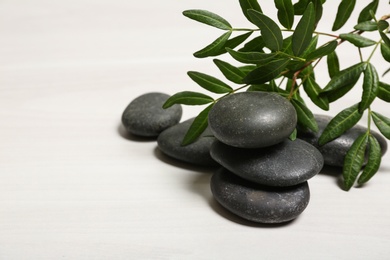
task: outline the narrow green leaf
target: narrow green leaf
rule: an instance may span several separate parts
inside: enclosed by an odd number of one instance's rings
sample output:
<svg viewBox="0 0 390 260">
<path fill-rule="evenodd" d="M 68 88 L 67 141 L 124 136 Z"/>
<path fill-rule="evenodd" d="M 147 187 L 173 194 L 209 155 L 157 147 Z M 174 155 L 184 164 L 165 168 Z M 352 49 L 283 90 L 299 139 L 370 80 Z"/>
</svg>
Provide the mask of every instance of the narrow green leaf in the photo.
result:
<svg viewBox="0 0 390 260">
<path fill-rule="evenodd" d="M 323 2 L 324 2 L 326 1 L 318 0 L 310 0 L 312 1 L 314 5 L 314 9 L 316 14 L 315 24 L 317 25 L 317 23 L 321 20 L 323 12 Z"/>
<path fill-rule="evenodd" d="M 330 78 L 332 78 L 340 72 L 339 60 L 337 55 L 336 51 L 333 51 L 333 52 L 327 55 L 327 63 L 328 71 Z"/>
<path fill-rule="evenodd" d="M 207 95 L 201 93 L 188 91 L 184 91 L 175 94 L 172 96 L 163 104 L 163 108 L 165 109 L 174 105 L 174 104 L 195 105 L 201 105 L 210 103 L 214 101 L 215 100 L 211 97 Z"/>
<path fill-rule="evenodd" d="M 349 92 L 356 84 L 359 78 L 357 78 L 356 81 L 353 82 L 349 84 L 333 90 L 321 93 L 321 97 L 323 95 L 327 97 L 329 102 L 330 103 L 331 103 L 339 99 Z"/>
<path fill-rule="evenodd" d="M 223 50 L 224 47 L 226 43 L 231 35 L 232 32 L 230 30 L 222 35 L 210 44 L 204 48 L 194 53 L 194 56 L 197 58 L 204 58 L 212 56 L 216 56 L 219 55 L 221 50 Z"/>
<path fill-rule="evenodd" d="M 390 85 L 383 82 L 379 82 L 378 92 L 377 96 L 384 101 L 389 102 L 390 102 Z"/>
<path fill-rule="evenodd" d="M 227 79 L 233 82 L 238 84 L 242 84 L 243 78 L 247 75 L 238 68 L 224 61 L 218 59 L 214 59 L 213 61 Z"/>
<path fill-rule="evenodd" d="M 354 8 L 356 3 L 356 0 L 342 0 L 338 7 L 338 10 L 336 14 L 336 18 L 333 25 L 332 30 L 332 31 L 336 31 L 342 27 L 347 21 L 349 19 Z"/>
<path fill-rule="evenodd" d="M 313 3 L 309 3 L 302 17 L 298 23 L 294 32 L 292 36 L 292 48 L 294 55 L 299 56 L 304 52 L 310 43 L 315 27 L 315 12 L 314 8 Z"/>
<path fill-rule="evenodd" d="M 318 126 L 313 114 L 310 110 L 305 104 L 300 101 L 295 99 L 291 99 L 291 102 L 295 109 L 297 113 L 298 120 L 298 124 L 305 129 L 307 128 L 315 132 L 318 132 Z"/>
<path fill-rule="evenodd" d="M 320 47 L 306 56 L 306 60 L 315 60 L 322 57 L 330 54 L 334 52 L 338 45 L 338 41 L 334 40 Z"/>
<path fill-rule="evenodd" d="M 288 36 L 290 37 L 286 37 L 283 41 L 282 52 L 289 55 L 293 55 L 292 48 L 292 36 Z"/>
<path fill-rule="evenodd" d="M 278 77 L 279 75 L 284 69 L 287 65 L 289 61 L 289 59 L 285 59 L 281 58 L 283 59 L 276 59 L 269 62 L 263 65 L 261 65 L 251 72 L 244 78 L 243 82 L 247 84 L 261 84 L 269 81 Z"/>
<path fill-rule="evenodd" d="M 289 138 L 291 141 L 295 141 L 297 137 L 297 129 L 293 129 L 295 130 L 290 134 Z"/>
<path fill-rule="evenodd" d="M 307 94 L 314 104 L 315 104 L 319 107 L 324 110 L 329 110 L 329 102 L 327 97 L 325 96 L 320 96 L 321 89 L 320 87 L 313 78 L 314 77 L 309 76 L 303 83 L 304 89 Z"/>
<path fill-rule="evenodd" d="M 208 115 L 211 108 L 213 107 L 214 103 L 204 109 L 194 120 L 183 139 L 182 144 L 184 146 L 192 143 L 196 141 L 200 135 L 204 132 L 208 125 Z"/>
<path fill-rule="evenodd" d="M 381 43 L 381 53 L 383 57 L 386 61 L 390 62 L 390 46 L 387 45 L 383 43 Z"/>
<path fill-rule="evenodd" d="M 245 52 L 264 52 L 263 49 L 265 46 L 264 40 L 263 40 L 262 36 L 257 36 L 259 37 L 256 37 L 246 43 L 245 43 L 244 47 L 243 47 L 238 51 Z M 229 47 L 232 49 L 234 48 Z"/>
<path fill-rule="evenodd" d="M 248 64 L 265 64 L 269 62 L 270 61 L 275 59 L 277 55 L 276 53 L 270 53 L 250 52 L 245 52 L 235 51 L 231 49 L 227 49 L 227 50 L 232 57 L 236 60 L 243 63 Z"/>
<path fill-rule="evenodd" d="M 327 84 L 323 90 L 323 92 L 334 90 L 350 84 L 357 81 L 361 74 L 365 69 L 367 65 L 363 62 L 359 62 L 361 63 L 356 64 L 341 71 L 337 74 L 332 77 L 328 84 Z"/>
<path fill-rule="evenodd" d="M 384 32 L 380 31 L 379 32 L 381 37 L 385 45 L 386 44 L 389 48 L 390 46 L 390 40 Z"/>
<path fill-rule="evenodd" d="M 367 21 L 371 20 L 374 18 L 371 16 L 371 12 L 376 13 L 378 7 L 379 1 L 380 0 L 374 0 L 366 6 L 360 13 L 358 19 L 358 23 L 364 22 Z"/>
<path fill-rule="evenodd" d="M 377 26 L 378 26 L 378 30 L 380 31 L 384 31 L 385 30 L 389 27 L 389 23 L 387 21 L 383 20 L 379 20 Z"/>
<path fill-rule="evenodd" d="M 344 160 L 343 172 L 344 184 L 346 190 L 349 190 L 353 185 L 362 167 L 363 163 L 368 140 L 368 134 L 366 133 L 361 135 L 356 139 L 351 147 L 347 153 Z"/>
<path fill-rule="evenodd" d="M 306 9 L 307 5 L 309 4 L 309 0 L 300 0 L 296 3 L 295 3 L 293 7 L 294 7 L 294 11 L 295 15 L 302 15 Z"/>
<path fill-rule="evenodd" d="M 211 92 L 220 94 L 232 92 L 232 88 L 220 80 L 206 74 L 198 72 L 192 71 L 187 72 L 188 76 L 200 86 L 205 89 Z"/>
<path fill-rule="evenodd" d="M 372 112 L 372 118 L 375 124 L 379 130 L 386 138 L 390 140 L 390 119 L 376 112 Z"/>
<path fill-rule="evenodd" d="M 376 44 L 376 42 L 370 39 L 364 37 L 360 35 L 351 33 L 347 33 L 345 34 L 340 34 L 339 37 L 343 40 L 345 40 L 351 43 L 357 47 L 362 48 L 371 46 Z"/>
<path fill-rule="evenodd" d="M 379 84 L 379 77 L 375 68 L 371 63 L 368 63 L 366 70 L 364 72 L 363 90 L 362 99 L 360 103 L 359 104 L 359 112 L 361 113 L 370 106 L 373 101 L 377 95 Z"/>
<path fill-rule="evenodd" d="M 355 28 L 353 29 L 364 31 L 374 31 L 378 30 L 378 26 L 376 22 L 372 21 L 364 21 L 366 22 L 361 22 L 353 27 Z"/>
<path fill-rule="evenodd" d="M 305 51 L 303 52 L 301 56 L 307 60 L 308 60 L 307 57 L 310 53 L 316 50 L 317 45 L 319 37 L 318 35 L 315 35 L 311 40 Z"/>
<path fill-rule="evenodd" d="M 229 30 L 233 27 L 229 24 L 230 23 L 220 16 L 216 14 L 206 10 L 187 10 L 183 12 L 183 15 L 189 18 L 202 23 L 218 28 L 224 30 Z"/>
<path fill-rule="evenodd" d="M 341 135 L 352 127 L 361 119 L 362 115 L 358 110 L 358 104 L 356 104 L 343 110 L 336 115 L 328 124 L 325 128 L 319 139 L 319 145 L 323 145 L 333 140 Z"/>
<path fill-rule="evenodd" d="M 382 75 L 382 77 L 386 75 L 386 74 L 390 72 L 390 68 L 388 68 Z"/>
<path fill-rule="evenodd" d="M 250 73 L 252 71 L 258 67 L 254 65 L 247 65 L 245 66 L 240 66 L 239 69 L 246 75 Z"/>
<path fill-rule="evenodd" d="M 248 10 L 251 9 L 255 10 L 261 13 L 262 13 L 262 10 L 257 0 L 239 0 L 240 5 L 243 13 L 248 20 L 253 23 L 252 19 L 248 13 Z"/>
<path fill-rule="evenodd" d="M 368 138 L 369 143 L 368 150 L 368 161 L 363 171 L 363 172 L 358 179 L 358 184 L 360 185 L 365 183 L 369 181 L 375 174 L 379 169 L 381 162 L 381 147 L 378 141 L 373 135 L 369 135 L 369 140 Z"/>
<path fill-rule="evenodd" d="M 262 36 L 266 47 L 273 51 L 278 51 L 282 49 L 283 41 L 283 37 L 280 29 L 278 25 L 270 18 L 259 12 L 255 10 L 251 9 L 252 10 L 248 10 L 248 13 L 251 18 L 253 23 L 257 26 L 259 27 Z"/>
<path fill-rule="evenodd" d="M 246 40 L 253 32 L 247 32 L 249 33 L 242 34 L 227 40 L 225 43 L 225 44 L 219 51 L 215 53 L 215 57 L 216 56 L 223 54 L 227 52 L 226 48 L 234 49 L 235 48 Z"/>
<path fill-rule="evenodd" d="M 274 2 L 276 7 L 278 10 L 277 16 L 279 21 L 285 28 L 290 29 L 292 28 L 294 21 L 294 8 L 291 0 L 275 0 Z"/>
</svg>

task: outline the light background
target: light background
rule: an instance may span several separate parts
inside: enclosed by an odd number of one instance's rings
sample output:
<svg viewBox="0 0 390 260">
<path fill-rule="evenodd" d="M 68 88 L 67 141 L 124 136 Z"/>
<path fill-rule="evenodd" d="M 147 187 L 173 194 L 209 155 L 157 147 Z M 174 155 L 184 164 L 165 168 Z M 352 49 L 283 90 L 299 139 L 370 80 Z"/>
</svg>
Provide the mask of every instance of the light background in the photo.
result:
<svg viewBox="0 0 390 260">
<path fill-rule="evenodd" d="M 172 94 L 184 90 L 203 91 L 185 75 L 188 70 L 196 70 L 223 78 L 210 59 L 195 59 L 191 53 L 202 48 L 220 35 L 222 31 L 186 19 L 180 12 L 187 9 L 205 9 L 218 13 L 237 27 L 251 26 L 241 13 L 238 2 L 234 0 L 165 0 L 134 1 L 82 0 L 61 1 L 57 0 L 1 0 L 0 5 L 0 260 L 58 259 L 389 259 L 390 251 L 390 152 L 384 156 L 380 172 L 364 188 L 353 188 L 348 194 L 339 188 L 337 175 L 331 172 L 324 172 L 310 180 L 311 200 L 303 214 L 290 224 L 277 227 L 254 225 L 237 218 L 223 210 L 212 198 L 209 187 L 210 171 L 175 162 L 161 155 L 156 148 L 156 142 L 127 137 L 120 123 L 121 113 L 131 100 L 147 92 L 158 91 Z M 327 114 L 334 115 L 342 109 L 357 102 L 361 94 L 361 87 L 356 87 L 352 96 L 335 103 Z M 338 6 L 327 0 L 325 17 L 319 26 L 322 31 L 330 29 Z M 358 61 L 357 52 L 345 43 L 339 54 L 345 58 L 341 64 L 343 68 Z M 272 1 L 260 1 L 265 13 L 275 18 L 276 14 Z M 373 109 L 390 117 L 388 104 L 376 100 Z M 195 115 L 200 111 L 198 107 L 184 107 L 183 120 Z M 375 63 L 381 75 L 389 66 L 378 55 Z M 390 9 L 386 1 L 381 0 L 380 14 L 389 13 Z M 324 84 L 328 80 L 325 67 L 322 74 L 317 72 L 318 81 Z M 358 1 L 358 9 L 371 1 Z M 325 113 L 314 107 L 309 101 L 310 106 L 315 112 Z M 389 75 L 382 79 L 389 83 Z M 356 21 L 357 11 L 351 24 Z"/>
</svg>

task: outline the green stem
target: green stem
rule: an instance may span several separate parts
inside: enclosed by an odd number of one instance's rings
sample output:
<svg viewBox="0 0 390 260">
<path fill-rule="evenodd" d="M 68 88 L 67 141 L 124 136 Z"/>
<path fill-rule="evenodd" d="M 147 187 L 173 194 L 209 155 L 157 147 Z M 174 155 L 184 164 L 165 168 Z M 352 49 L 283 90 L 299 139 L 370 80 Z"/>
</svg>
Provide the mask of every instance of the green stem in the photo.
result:
<svg viewBox="0 0 390 260">
<path fill-rule="evenodd" d="M 241 28 L 232 28 L 231 31 L 245 31 L 249 32 L 260 31 L 260 29 L 255 29 Z"/>
<path fill-rule="evenodd" d="M 374 48 L 366 62 L 369 63 L 375 52 L 382 41 L 383 40 L 379 40 L 376 44 Z"/>
</svg>

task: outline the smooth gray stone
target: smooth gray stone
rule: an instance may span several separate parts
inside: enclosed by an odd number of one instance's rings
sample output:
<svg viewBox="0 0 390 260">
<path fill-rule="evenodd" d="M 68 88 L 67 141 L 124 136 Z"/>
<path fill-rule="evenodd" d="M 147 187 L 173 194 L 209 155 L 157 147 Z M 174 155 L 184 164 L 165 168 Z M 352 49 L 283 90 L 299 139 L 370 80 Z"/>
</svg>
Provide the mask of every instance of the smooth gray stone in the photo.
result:
<svg viewBox="0 0 390 260">
<path fill-rule="evenodd" d="M 149 137 L 156 137 L 164 130 L 180 122 L 182 114 L 182 106 L 176 104 L 169 108 L 163 110 L 162 106 L 170 96 L 166 94 L 153 92 L 141 95 L 135 99 L 127 106 L 122 115 L 122 123 L 128 132 L 138 136 Z"/>
<path fill-rule="evenodd" d="M 216 103 L 209 112 L 209 125 L 215 137 L 222 142 L 231 146 L 243 148 L 257 148 L 270 146 L 278 143 L 282 141 L 290 135 L 296 127 L 297 119 L 296 111 L 289 101 L 277 94 L 265 92 L 241 92 L 227 96 Z"/>
<path fill-rule="evenodd" d="M 356 125 L 334 140 L 322 146 L 319 146 L 318 141 L 323 131 L 332 118 L 332 117 L 325 115 L 315 115 L 316 120 L 318 124 L 319 130 L 317 133 L 315 133 L 309 130 L 302 130 L 298 131 L 298 137 L 310 143 L 316 147 L 322 154 L 324 158 L 325 165 L 333 166 L 342 167 L 344 163 L 344 159 L 348 151 L 354 142 L 359 136 L 367 131 L 367 128 L 359 125 Z M 380 134 L 374 131 L 371 131 L 378 141 L 382 149 L 382 155 L 386 154 L 387 148 L 387 142 L 385 138 Z"/>
<path fill-rule="evenodd" d="M 261 184 L 271 186 L 292 186 L 306 181 L 319 173 L 323 166 L 324 162 L 322 155 L 314 146 L 302 140 L 297 139 L 294 141 L 287 139 L 283 142 L 269 147 L 253 149 L 238 148 L 226 145 L 219 141 L 215 141 L 212 146 L 210 152 L 212 158 L 224 167 L 235 174 L 247 180 Z"/>
<path fill-rule="evenodd" d="M 158 147 L 163 153 L 178 160 L 196 165 L 207 166 L 214 166 L 219 165 L 210 157 L 210 148 L 212 144 L 216 139 L 213 137 L 209 128 L 207 128 L 203 133 L 195 142 L 185 146 L 182 146 L 181 143 L 187 131 L 194 120 L 194 117 L 181 123 L 171 127 L 161 133 L 157 139 Z"/>
<path fill-rule="evenodd" d="M 226 169 L 222 168 L 212 175 L 211 182 L 211 190 L 215 199 L 225 208 L 235 214 L 245 219 L 256 222 L 263 223 L 283 223 L 294 219 L 302 213 L 308 205 L 310 198 L 310 193 L 308 183 L 304 182 L 295 186 L 285 187 L 274 187 L 264 186 L 247 181 L 230 172 Z"/>
</svg>

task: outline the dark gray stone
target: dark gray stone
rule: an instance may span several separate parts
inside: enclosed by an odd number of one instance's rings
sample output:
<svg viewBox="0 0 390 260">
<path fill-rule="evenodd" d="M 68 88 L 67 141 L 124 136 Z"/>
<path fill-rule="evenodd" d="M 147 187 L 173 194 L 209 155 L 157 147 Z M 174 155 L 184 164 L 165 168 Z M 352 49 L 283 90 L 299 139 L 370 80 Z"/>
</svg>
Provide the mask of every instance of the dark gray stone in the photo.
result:
<svg viewBox="0 0 390 260">
<path fill-rule="evenodd" d="M 292 186 L 306 181 L 319 173 L 323 166 L 324 161 L 321 153 L 312 145 L 302 140 L 297 139 L 294 141 L 287 139 L 283 142 L 269 147 L 253 149 L 237 148 L 215 141 L 212 146 L 210 152 L 212 158 L 224 167 L 235 174 L 247 180 L 261 184 L 271 186 Z"/>
<path fill-rule="evenodd" d="M 333 166 L 342 167 L 344 163 L 344 159 L 348 151 L 357 137 L 366 132 L 368 128 L 358 125 L 356 125 L 334 140 L 322 146 L 319 146 L 318 141 L 323 131 L 330 121 L 332 117 L 325 115 L 315 115 L 316 120 L 318 124 L 319 130 L 317 133 L 315 133 L 309 130 L 302 130 L 298 131 L 298 137 L 308 142 L 317 147 L 324 157 L 324 161 L 325 165 Z M 382 155 L 386 154 L 387 148 L 387 142 L 385 138 L 380 134 L 374 131 L 371 131 L 378 141 L 382 149 Z"/>
<path fill-rule="evenodd" d="M 214 166 L 219 165 L 210 157 L 210 148 L 212 144 L 216 139 L 213 137 L 211 132 L 208 127 L 202 134 L 195 142 L 185 146 L 182 146 L 181 143 L 187 131 L 194 120 L 194 117 L 179 124 L 169 128 L 161 133 L 158 138 L 157 141 L 159 149 L 165 154 L 178 160 L 197 165 L 208 166 Z"/>
<path fill-rule="evenodd" d="M 211 181 L 211 190 L 215 199 L 225 208 L 235 214 L 245 219 L 256 222 L 263 223 L 283 223 L 294 219 L 302 213 L 308 205 L 310 198 L 310 193 L 308 183 L 304 182 L 295 186 L 285 187 L 274 187 L 264 186 L 247 181 L 223 168 L 213 174 Z"/>
<path fill-rule="evenodd" d="M 175 105 L 167 109 L 163 109 L 162 106 L 170 96 L 166 94 L 153 92 L 142 95 L 133 100 L 124 111 L 122 115 L 122 123 L 128 132 L 138 136 L 151 137 L 156 137 L 164 130 L 176 124 L 180 121 L 182 114 L 182 109 L 180 105 Z"/>
<path fill-rule="evenodd" d="M 215 137 L 222 142 L 231 146 L 246 148 L 256 148 L 270 146 L 282 141 L 290 135 L 296 127 L 297 119 L 296 111 L 289 101 L 277 94 L 264 92 L 239 92 L 241 93 L 232 94 L 218 101 L 209 112 L 209 124 Z"/>
</svg>

